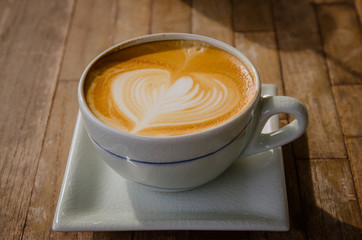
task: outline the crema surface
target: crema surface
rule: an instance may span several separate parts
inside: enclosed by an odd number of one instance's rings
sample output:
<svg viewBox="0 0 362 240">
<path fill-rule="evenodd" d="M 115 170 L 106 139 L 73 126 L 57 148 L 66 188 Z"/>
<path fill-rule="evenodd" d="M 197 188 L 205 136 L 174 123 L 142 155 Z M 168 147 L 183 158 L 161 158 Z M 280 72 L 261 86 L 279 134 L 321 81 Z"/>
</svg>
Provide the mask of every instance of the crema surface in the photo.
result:
<svg viewBox="0 0 362 240">
<path fill-rule="evenodd" d="M 248 70 L 240 60 L 228 53 L 202 42 L 190 40 L 171 40 L 147 43 L 121 49 L 104 57 L 91 69 L 86 79 L 85 90 L 87 104 L 95 116 L 108 125 L 120 130 L 138 135 L 153 136 L 173 136 L 199 132 L 222 124 L 238 115 L 249 105 L 256 95 L 256 84 Z"/>
</svg>

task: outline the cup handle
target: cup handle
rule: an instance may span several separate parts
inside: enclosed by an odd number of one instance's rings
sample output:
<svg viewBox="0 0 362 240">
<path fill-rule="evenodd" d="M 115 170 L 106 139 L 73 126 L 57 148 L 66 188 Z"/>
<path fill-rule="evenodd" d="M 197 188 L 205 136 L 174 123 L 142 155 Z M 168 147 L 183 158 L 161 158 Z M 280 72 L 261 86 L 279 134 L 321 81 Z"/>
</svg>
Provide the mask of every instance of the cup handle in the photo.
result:
<svg viewBox="0 0 362 240">
<path fill-rule="evenodd" d="M 242 153 L 240 157 L 247 157 L 247 156 L 272 149 L 288 143 L 296 139 L 303 134 L 307 126 L 308 120 L 308 113 L 304 104 L 295 98 L 284 96 L 269 96 L 260 98 L 259 105 L 253 120 L 252 119 L 251 134 L 249 138 L 249 142 Z M 262 130 L 269 118 L 278 113 L 289 113 L 297 118 L 282 128 L 270 133 L 262 133 Z"/>
</svg>

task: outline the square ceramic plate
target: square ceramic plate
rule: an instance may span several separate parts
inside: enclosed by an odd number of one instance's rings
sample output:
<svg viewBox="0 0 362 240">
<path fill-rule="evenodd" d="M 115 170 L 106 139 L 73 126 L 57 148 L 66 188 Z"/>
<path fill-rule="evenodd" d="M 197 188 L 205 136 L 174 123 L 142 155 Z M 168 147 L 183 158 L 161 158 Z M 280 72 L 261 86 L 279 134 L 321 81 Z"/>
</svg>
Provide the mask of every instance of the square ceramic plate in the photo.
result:
<svg viewBox="0 0 362 240">
<path fill-rule="evenodd" d="M 136 230 L 260 230 L 285 231 L 289 229 L 289 222 L 282 155 L 281 147 L 243 159 L 239 159 L 225 172 L 221 176 L 204 186 L 188 191 L 172 193 L 153 192 L 135 184 L 129 182 L 118 175 L 99 158 L 92 145 L 84 128 L 82 118 L 78 115 L 69 156 L 53 223 L 53 231 L 113 231 Z M 272 85 L 262 85 L 262 95 L 276 95 L 276 87 Z M 278 128 L 278 119 L 276 115 L 267 124 L 264 131 L 271 131 Z"/>
</svg>

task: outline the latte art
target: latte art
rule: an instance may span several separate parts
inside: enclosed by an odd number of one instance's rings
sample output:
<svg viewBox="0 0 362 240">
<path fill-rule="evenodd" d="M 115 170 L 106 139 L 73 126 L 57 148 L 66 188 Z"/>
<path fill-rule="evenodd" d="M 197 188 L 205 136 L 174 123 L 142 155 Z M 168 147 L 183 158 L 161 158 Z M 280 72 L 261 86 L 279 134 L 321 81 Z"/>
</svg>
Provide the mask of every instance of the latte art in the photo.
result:
<svg viewBox="0 0 362 240">
<path fill-rule="evenodd" d="M 203 74 L 195 74 L 194 79 L 189 76 L 182 76 L 172 83 L 171 80 L 171 74 L 168 70 L 154 69 L 142 69 L 120 74 L 115 79 L 113 83 L 112 90 L 113 98 L 119 109 L 124 115 L 133 121 L 135 125 L 131 132 L 134 133 L 151 127 L 193 124 L 211 120 L 217 116 L 225 115 L 230 109 L 223 107 L 226 104 L 233 104 L 229 101 L 228 94 L 236 94 L 234 93 L 229 93 L 226 87 L 218 80 Z"/>
<path fill-rule="evenodd" d="M 94 70 L 90 76 L 86 94 L 87 103 L 93 113 L 102 121 L 115 128 L 134 134 L 152 136 L 169 136 L 186 134 L 201 131 L 218 125 L 230 120 L 245 109 L 255 95 L 255 84 L 247 69 L 241 62 L 231 55 L 225 52 L 195 41 L 183 41 L 165 41 L 145 44 L 119 51 L 119 55 L 112 56 Z M 122 52 L 128 58 L 119 59 Z M 159 51 L 154 51 L 157 46 Z"/>
</svg>

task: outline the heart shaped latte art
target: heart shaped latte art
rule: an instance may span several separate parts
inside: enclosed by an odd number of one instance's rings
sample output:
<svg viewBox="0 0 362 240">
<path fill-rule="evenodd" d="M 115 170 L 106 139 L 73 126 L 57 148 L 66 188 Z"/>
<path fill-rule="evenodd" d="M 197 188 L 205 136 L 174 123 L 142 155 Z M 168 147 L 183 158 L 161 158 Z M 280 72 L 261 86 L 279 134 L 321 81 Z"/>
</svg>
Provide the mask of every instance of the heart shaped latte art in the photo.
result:
<svg viewBox="0 0 362 240">
<path fill-rule="evenodd" d="M 235 94 L 220 81 L 213 76 L 205 73 L 193 73 L 189 75 L 181 76 L 173 78 L 171 73 L 167 70 L 150 68 L 152 69 L 141 69 L 120 73 L 114 77 L 111 92 L 114 103 L 118 108 L 122 115 L 132 121 L 134 127 L 129 132 L 136 133 L 145 129 L 155 127 L 162 127 L 182 125 L 183 126 L 206 122 L 228 113 L 234 107 Z"/>
<path fill-rule="evenodd" d="M 159 137 L 176 136 L 201 132 L 221 125 L 235 118 L 247 108 L 256 95 L 256 86 L 252 76 L 246 66 L 236 57 L 220 49 L 214 47 L 206 43 L 195 40 L 161 40 L 163 41 L 150 42 L 124 48 L 105 56 L 101 61 L 93 66 L 87 77 L 84 87 L 87 104 L 94 115 L 105 124 L 120 131 L 144 136 Z"/>
</svg>

